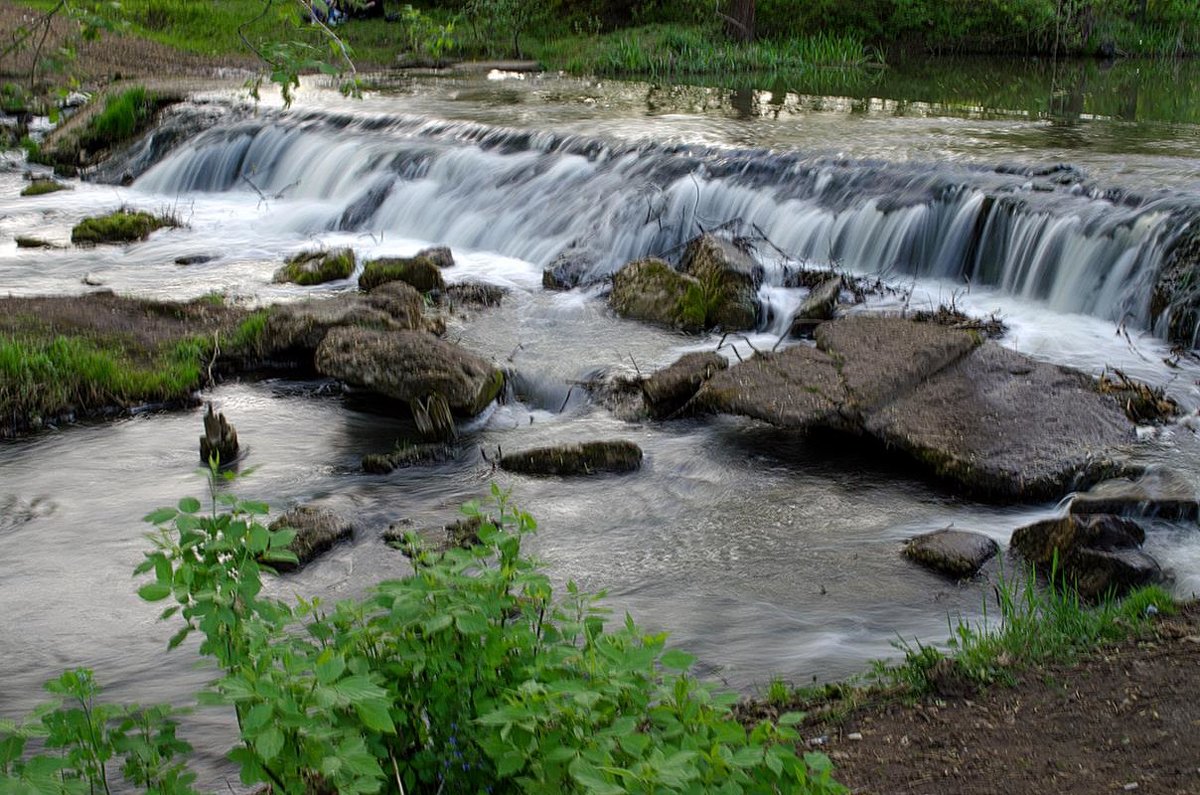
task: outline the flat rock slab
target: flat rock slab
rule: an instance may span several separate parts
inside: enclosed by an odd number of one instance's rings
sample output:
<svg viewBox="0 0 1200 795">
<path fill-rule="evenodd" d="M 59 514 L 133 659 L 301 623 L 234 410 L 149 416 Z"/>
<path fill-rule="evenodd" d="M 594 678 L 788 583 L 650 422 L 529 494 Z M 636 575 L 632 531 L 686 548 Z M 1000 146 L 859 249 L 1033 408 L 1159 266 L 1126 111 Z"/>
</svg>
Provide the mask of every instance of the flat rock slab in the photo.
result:
<svg viewBox="0 0 1200 795">
<path fill-rule="evenodd" d="M 916 323 L 900 318 L 861 315 L 821 324 L 815 333 L 818 348 L 833 356 L 839 363 L 840 372 L 851 399 L 851 408 L 857 412 L 868 412 L 910 390 L 971 352 L 981 341 L 980 336 L 927 323 Z"/>
<path fill-rule="evenodd" d="M 1033 360 L 990 342 L 968 356 L 865 418 L 864 429 L 890 446 L 902 450 L 975 493 L 1010 499 L 1045 499 L 1124 470 L 1112 457 L 1114 448 L 1134 440 L 1132 427 L 1116 403 L 1097 393 L 1085 374 Z"/>
<path fill-rule="evenodd" d="M 1180 473 L 1164 468 L 1149 470 L 1136 480 L 1118 479 L 1101 482 L 1090 490 L 1076 495 L 1068 509 L 1075 515 L 1110 514 L 1189 521 L 1196 521 L 1200 516 L 1200 506 L 1193 484 Z"/>
<path fill-rule="evenodd" d="M 339 541 L 350 537 L 353 532 L 353 525 L 346 519 L 324 508 L 308 505 L 301 505 L 286 512 L 270 525 L 271 530 L 276 531 L 287 528 L 293 529 L 297 534 L 288 548 L 298 557 L 298 564 L 284 563 L 272 563 L 274 567 L 281 571 L 290 571 L 302 567 L 333 546 Z"/>
<path fill-rule="evenodd" d="M 316 366 L 320 373 L 406 403 L 440 395 L 454 413 L 472 416 L 478 414 L 496 397 L 503 385 L 503 374 L 483 358 L 423 331 L 380 331 L 368 328 L 338 327 L 329 332 L 316 351 Z"/>
<path fill-rule="evenodd" d="M 759 352 L 746 362 L 718 373 L 706 382 L 697 393 L 693 402 L 694 407 L 715 412 L 744 415 L 786 428 L 807 429 L 817 426 L 840 426 L 840 409 L 847 401 L 836 361 L 828 355 L 809 346 L 798 346 L 777 353 Z"/>
<path fill-rule="evenodd" d="M 905 556 L 926 567 L 956 578 L 971 577 L 989 560 L 999 552 L 999 546 L 994 540 L 982 534 L 947 528 L 912 538 L 903 549 Z"/>
<path fill-rule="evenodd" d="M 619 473 L 637 470 L 642 465 L 643 453 L 639 446 L 629 441 L 595 441 L 579 444 L 540 448 L 503 456 L 499 462 L 502 469 L 523 474 L 552 476 L 583 475 L 602 473 Z"/>
</svg>

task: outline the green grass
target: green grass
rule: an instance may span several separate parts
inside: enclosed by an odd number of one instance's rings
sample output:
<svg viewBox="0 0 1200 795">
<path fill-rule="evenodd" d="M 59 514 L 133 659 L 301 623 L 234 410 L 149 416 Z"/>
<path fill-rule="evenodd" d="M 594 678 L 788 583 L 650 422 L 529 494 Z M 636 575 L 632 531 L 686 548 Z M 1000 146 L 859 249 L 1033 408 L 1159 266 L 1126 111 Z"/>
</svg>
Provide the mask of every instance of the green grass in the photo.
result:
<svg viewBox="0 0 1200 795">
<path fill-rule="evenodd" d="M 1134 637 L 1145 629 L 1149 620 L 1147 611 L 1168 614 L 1175 609 L 1172 597 L 1156 585 L 1138 589 L 1120 599 L 1108 598 L 1093 606 L 1082 602 L 1076 592 L 1052 575 L 1050 585 L 1040 587 L 1032 570 L 1021 583 L 1003 580 L 994 588 L 999 621 L 992 623 L 985 607 L 985 617 L 977 624 L 963 620 L 951 624 L 948 655 L 928 644 L 899 642 L 897 646 L 905 652 L 905 661 L 895 666 L 876 662 L 872 676 L 881 683 L 896 686 L 915 696 L 933 689 L 932 675 L 944 659 L 952 660 L 956 675 L 977 686 L 1013 682 L 1015 672 L 1049 663 L 1066 662 L 1101 645 Z"/>
<path fill-rule="evenodd" d="M 91 118 L 79 138 L 80 146 L 88 150 L 107 149 L 129 140 L 143 130 L 154 114 L 156 105 L 154 97 L 143 87 L 134 87 L 108 99 L 102 111 Z"/>
<path fill-rule="evenodd" d="M 79 244 L 126 243 L 144 240 L 154 231 L 161 228 L 179 226 L 179 222 L 168 216 L 135 211 L 124 208 L 107 215 L 86 218 L 72 229 L 72 242 Z"/>
<path fill-rule="evenodd" d="M 244 352 L 255 352 L 260 350 L 270 312 L 266 310 L 259 310 L 246 317 L 238 326 L 231 337 L 231 344 L 234 350 Z"/>
<path fill-rule="evenodd" d="M 692 75 L 717 75 L 735 72 L 773 73 L 835 68 L 857 69 L 880 62 L 880 56 L 854 37 L 828 33 L 777 41 L 761 41 L 746 45 L 735 44 L 723 39 L 720 32 L 699 26 L 651 25 L 598 36 L 573 35 L 532 42 L 529 49 L 538 60 L 572 73 L 608 76 L 633 76 L 657 78 Z"/>
<path fill-rule="evenodd" d="M 58 336 L 51 339 L 36 339 L 0 336 L 0 418 L 3 423 L 24 418 L 51 418 L 71 410 L 82 411 L 110 406 L 124 406 L 147 402 L 183 399 L 200 385 L 203 362 L 211 350 L 211 341 L 197 337 L 185 338 L 156 353 L 150 361 L 138 362 L 115 342 L 99 342 L 77 337 Z"/>
<path fill-rule="evenodd" d="M 395 281 L 403 281 L 422 293 L 444 289 L 445 284 L 440 271 L 429 257 L 412 257 L 410 258 L 384 258 L 367 262 L 359 279 L 359 285 L 361 289 L 368 291 L 384 283 Z"/>
</svg>

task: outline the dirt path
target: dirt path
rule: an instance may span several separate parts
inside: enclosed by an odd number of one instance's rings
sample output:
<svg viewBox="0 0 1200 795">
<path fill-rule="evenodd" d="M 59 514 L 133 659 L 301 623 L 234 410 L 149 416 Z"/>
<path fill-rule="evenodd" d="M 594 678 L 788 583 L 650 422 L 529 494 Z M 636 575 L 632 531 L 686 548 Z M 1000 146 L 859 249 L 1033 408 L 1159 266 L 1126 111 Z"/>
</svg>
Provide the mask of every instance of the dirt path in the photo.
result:
<svg viewBox="0 0 1200 795">
<path fill-rule="evenodd" d="M 975 699 L 929 699 L 913 707 L 892 706 L 861 712 L 816 732 L 828 738 L 824 747 L 836 764 L 836 778 L 856 793 L 973 795 L 1023 793 L 1094 794 L 1130 792 L 1158 795 L 1200 794 L 1200 606 L 1190 604 L 1179 616 L 1159 621 L 1153 639 L 1108 648 L 1074 665 L 1052 667 L 1026 675 L 1015 687 L 996 686 Z"/>
<path fill-rule="evenodd" d="M 227 77 L 237 73 L 258 71 L 259 62 L 251 56 L 205 56 L 181 52 L 165 45 L 128 35 L 117 36 L 105 34 L 95 41 L 80 43 L 77 57 L 71 65 L 72 72 L 82 76 L 88 85 L 104 85 L 113 80 L 134 78 Z M 8 0 L 0 0 L 0 31 L 13 31 L 32 22 L 39 16 L 39 12 Z M 27 79 L 33 53 L 28 49 L 0 60 L 0 80 Z M 50 52 L 64 40 L 67 24 L 57 20 L 43 50 Z M 0 51 L 10 42 L 7 33 L 0 37 Z M 62 75 L 52 74 L 47 77 L 52 82 L 60 79 Z"/>
</svg>

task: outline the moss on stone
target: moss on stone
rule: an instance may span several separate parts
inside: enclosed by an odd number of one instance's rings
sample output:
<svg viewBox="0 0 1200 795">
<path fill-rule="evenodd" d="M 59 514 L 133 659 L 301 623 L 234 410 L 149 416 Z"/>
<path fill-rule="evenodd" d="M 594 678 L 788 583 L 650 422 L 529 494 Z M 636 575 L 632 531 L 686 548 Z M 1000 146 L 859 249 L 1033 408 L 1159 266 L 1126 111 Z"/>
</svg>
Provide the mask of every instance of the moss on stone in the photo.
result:
<svg viewBox="0 0 1200 795">
<path fill-rule="evenodd" d="M 368 291 L 388 282 L 400 281 L 408 284 L 422 293 L 445 289 L 445 284 L 439 268 L 432 258 L 425 256 L 418 256 L 409 258 L 386 258 L 374 260 L 366 263 L 359 281 L 360 288 Z"/>
<path fill-rule="evenodd" d="M 44 195 L 60 191 L 73 189 L 70 186 L 53 179 L 37 179 L 33 181 L 21 191 L 20 195 L 24 197 L 32 197 Z"/>
<path fill-rule="evenodd" d="M 145 240 L 154 231 L 161 228 L 179 226 L 179 222 L 170 217 L 125 209 L 105 215 L 86 218 L 72 229 L 72 243 L 83 244 L 125 243 Z"/>
<path fill-rule="evenodd" d="M 356 263 L 355 254 L 351 248 L 342 248 L 330 251 L 311 251 L 298 254 L 289 259 L 286 264 L 276 275 L 276 281 L 293 283 L 303 286 L 309 286 L 347 278 L 352 274 Z"/>
</svg>

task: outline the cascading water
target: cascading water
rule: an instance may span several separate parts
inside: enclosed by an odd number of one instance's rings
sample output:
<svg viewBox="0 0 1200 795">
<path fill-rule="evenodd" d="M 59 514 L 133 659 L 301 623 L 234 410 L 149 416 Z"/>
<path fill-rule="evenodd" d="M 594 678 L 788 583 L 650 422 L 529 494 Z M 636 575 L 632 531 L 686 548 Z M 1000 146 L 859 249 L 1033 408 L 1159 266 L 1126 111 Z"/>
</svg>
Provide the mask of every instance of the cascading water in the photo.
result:
<svg viewBox="0 0 1200 795">
<path fill-rule="evenodd" d="M 865 273 L 905 274 L 985 284 L 1058 311 L 1087 314 L 1148 329 L 1152 325 L 1151 294 L 1166 251 L 1199 204 L 1179 195 L 1146 198 L 1095 189 L 1071 168 L 998 168 L 807 158 L 800 154 L 700 146 L 605 142 L 601 139 L 402 116 L 360 116 L 314 112 L 226 122 L 199 134 L 152 167 L 137 181 L 136 187 L 163 195 L 240 190 L 304 201 L 285 223 L 294 233 L 359 232 L 441 240 L 453 246 L 498 252 L 546 267 L 562 254 L 583 263 L 584 279 L 600 279 L 633 258 L 670 251 L 702 229 L 738 220 L 794 257 Z"/>
</svg>

